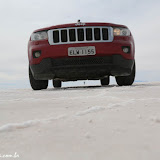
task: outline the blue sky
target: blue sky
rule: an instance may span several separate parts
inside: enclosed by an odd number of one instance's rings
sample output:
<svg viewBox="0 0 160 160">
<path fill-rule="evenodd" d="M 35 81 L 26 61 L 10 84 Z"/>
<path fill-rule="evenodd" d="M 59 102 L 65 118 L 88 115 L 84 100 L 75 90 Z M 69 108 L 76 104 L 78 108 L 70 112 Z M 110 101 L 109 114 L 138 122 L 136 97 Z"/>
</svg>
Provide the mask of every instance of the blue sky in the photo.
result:
<svg viewBox="0 0 160 160">
<path fill-rule="evenodd" d="M 53 25 L 67 23 L 71 23 L 75 22 L 79 19 L 84 22 L 109 22 L 127 25 L 130 29 L 134 37 L 136 46 L 136 57 L 137 73 L 136 80 L 141 81 L 160 81 L 160 67 L 159 62 L 160 56 L 159 49 L 160 7 L 160 0 L 112 0 L 114 1 L 106 0 L 66 0 L 28 0 L 0 0 L 0 19 L 1 23 L 0 28 L 0 50 L 0 87 L 8 87 L 12 86 L 17 87 L 29 87 L 28 76 L 28 68 L 27 45 L 30 34 L 36 29 Z"/>
</svg>

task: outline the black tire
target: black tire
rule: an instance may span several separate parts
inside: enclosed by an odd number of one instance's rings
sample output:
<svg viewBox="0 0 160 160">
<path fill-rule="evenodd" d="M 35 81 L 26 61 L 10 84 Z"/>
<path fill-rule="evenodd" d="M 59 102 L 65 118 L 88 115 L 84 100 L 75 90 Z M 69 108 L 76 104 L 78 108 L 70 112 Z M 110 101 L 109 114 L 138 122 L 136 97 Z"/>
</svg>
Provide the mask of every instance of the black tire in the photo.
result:
<svg viewBox="0 0 160 160">
<path fill-rule="evenodd" d="M 99 81 L 101 81 L 101 85 L 104 86 L 105 86 L 109 85 L 110 81 L 110 77 L 109 76 L 106 78 L 104 78 Z"/>
<path fill-rule="evenodd" d="M 53 84 L 54 88 L 61 88 L 62 82 L 59 80 L 53 80 Z"/>
<path fill-rule="evenodd" d="M 128 76 L 123 76 L 115 77 L 116 79 L 117 84 L 120 86 L 125 86 L 132 85 L 134 81 L 135 77 L 136 69 L 135 62 L 132 70 L 132 73 Z"/>
<path fill-rule="evenodd" d="M 48 80 L 35 80 L 29 67 L 29 74 L 30 84 L 33 90 L 36 90 L 47 89 L 48 85 Z"/>
</svg>

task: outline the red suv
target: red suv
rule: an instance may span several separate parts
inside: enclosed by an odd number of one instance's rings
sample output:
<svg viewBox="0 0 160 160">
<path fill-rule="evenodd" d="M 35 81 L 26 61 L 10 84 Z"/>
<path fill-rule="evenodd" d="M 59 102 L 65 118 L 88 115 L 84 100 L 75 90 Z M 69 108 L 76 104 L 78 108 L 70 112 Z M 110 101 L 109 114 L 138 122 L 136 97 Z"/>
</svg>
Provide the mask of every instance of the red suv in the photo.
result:
<svg viewBox="0 0 160 160">
<path fill-rule="evenodd" d="M 79 20 L 77 23 L 69 24 L 58 25 L 50 27 L 37 30 L 33 32 L 30 38 L 28 45 L 29 69 L 29 73 L 30 83 L 33 90 L 37 90 L 46 89 L 48 86 L 48 80 L 53 80 L 53 86 L 59 88 L 64 81 L 91 80 L 100 80 L 102 85 L 109 85 L 109 76 L 115 76 L 117 84 L 121 86 L 124 85 L 132 85 L 134 81 L 135 75 L 135 49 L 134 40 L 130 31 L 126 26 L 109 23 L 83 23 Z"/>
</svg>

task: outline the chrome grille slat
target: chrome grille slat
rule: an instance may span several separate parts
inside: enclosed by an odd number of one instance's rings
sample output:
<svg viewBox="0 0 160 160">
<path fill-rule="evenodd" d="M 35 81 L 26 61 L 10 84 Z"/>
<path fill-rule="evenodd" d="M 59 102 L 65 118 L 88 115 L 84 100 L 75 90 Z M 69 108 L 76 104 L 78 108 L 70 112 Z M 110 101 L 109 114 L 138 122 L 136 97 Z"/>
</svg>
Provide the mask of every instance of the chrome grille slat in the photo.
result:
<svg viewBox="0 0 160 160">
<path fill-rule="evenodd" d="M 67 44 L 69 41 L 69 31 L 67 29 Z"/>
<path fill-rule="evenodd" d="M 94 30 L 94 28 L 92 28 L 92 41 L 95 41 Z"/>
<path fill-rule="evenodd" d="M 86 41 L 86 30 L 87 29 L 83 28 L 84 32 L 84 41 Z"/>
<path fill-rule="evenodd" d="M 78 33 L 77 28 L 75 29 L 76 41 L 78 41 Z"/>
<path fill-rule="evenodd" d="M 59 42 L 63 42 L 61 40 L 61 30 L 59 30 Z"/>
<path fill-rule="evenodd" d="M 91 27 L 75 27 L 67 28 L 53 29 L 48 31 L 48 40 L 50 45 L 69 44 L 78 43 L 84 43 L 107 42 L 112 42 L 113 40 L 113 29 L 112 27 L 100 26 L 93 26 Z M 64 36 L 60 34 L 63 33 L 60 31 L 65 30 L 66 30 L 67 34 L 67 40 L 66 42 L 62 42 L 62 36 Z M 87 36 L 86 29 L 88 29 L 88 28 L 92 29 L 92 35 L 88 35 L 92 37 L 92 40 L 87 40 Z M 59 39 L 59 42 L 55 42 L 54 37 L 53 31 L 55 34 L 55 31 L 58 31 L 60 36 L 55 38 Z M 109 37 L 108 38 L 107 37 L 105 41 L 104 38 L 104 34 L 106 33 L 103 33 L 103 29 L 107 29 L 107 32 L 109 33 L 105 34 Z M 78 34 L 78 29 L 83 29 L 83 33 L 80 33 L 83 35 Z M 77 36 L 81 36 L 84 35 L 83 39 L 85 40 L 78 40 L 79 37 Z M 72 31 L 76 32 L 74 34 L 73 32 L 71 36 L 71 31 Z M 100 33 L 99 35 L 99 31 L 100 29 Z M 71 41 L 71 40 L 75 40 L 75 41 Z M 97 35 L 95 35 L 96 33 Z M 75 39 L 74 38 L 75 35 Z M 96 38 L 94 37 L 96 36 Z M 100 35 L 100 39 L 99 37 Z"/>
<path fill-rule="evenodd" d="M 100 28 L 100 30 L 101 40 L 103 40 L 103 35 L 102 28 Z"/>
</svg>

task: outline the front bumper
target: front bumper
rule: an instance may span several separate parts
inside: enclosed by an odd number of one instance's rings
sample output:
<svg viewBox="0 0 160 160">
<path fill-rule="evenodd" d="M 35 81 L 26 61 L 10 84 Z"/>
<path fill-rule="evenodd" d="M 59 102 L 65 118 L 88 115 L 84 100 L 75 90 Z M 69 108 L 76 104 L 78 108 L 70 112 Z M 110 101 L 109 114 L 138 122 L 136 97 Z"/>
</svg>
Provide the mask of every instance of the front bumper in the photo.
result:
<svg viewBox="0 0 160 160">
<path fill-rule="evenodd" d="M 119 55 L 113 55 L 109 56 L 102 56 L 98 57 L 98 56 L 77 57 L 59 58 L 55 59 L 51 58 L 46 58 L 42 60 L 39 64 L 34 64 L 30 65 L 30 68 L 35 79 L 37 80 L 41 80 L 58 79 L 64 81 L 86 80 L 96 80 L 104 78 L 106 76 L 125 76 L 130 75 L 134 64 L 134 59 L 125 59 L 123 56 Z"/>
</svg>

